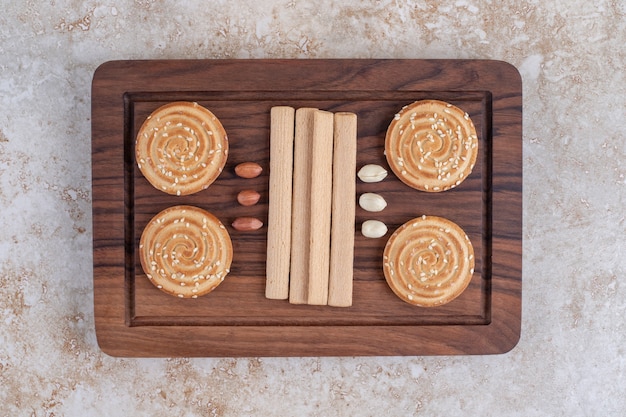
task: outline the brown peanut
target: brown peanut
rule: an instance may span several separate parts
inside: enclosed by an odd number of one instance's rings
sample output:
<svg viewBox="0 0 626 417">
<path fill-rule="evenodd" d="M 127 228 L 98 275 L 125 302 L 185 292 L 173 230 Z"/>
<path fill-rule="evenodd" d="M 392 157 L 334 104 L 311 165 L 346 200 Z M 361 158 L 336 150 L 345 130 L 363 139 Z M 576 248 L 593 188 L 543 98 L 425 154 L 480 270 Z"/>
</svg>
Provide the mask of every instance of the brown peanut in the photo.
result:
<svg viewBox="0 0 626 417">
<path fill-rule="evenodd" d="M 235 168 L 235 172 L 239 177 L 244 178 L 253 178 L 258 177 L 261 173 L 263 169 L 258 163 L 252 162 L 245 162 L 238 164 Z"/>
<path fill-rule="evenodd" d="M 259 229 L 264 225 L 259 219 L 252 217 L 238 217 L 233 221 L 232 226 L 235 230 L 242 231 L 254 231 Z"/>
<path fill-rule="evenodd" d="M 254 190 L 243 190 L 237 194 L 237 200 L 241 206 L 250 206 L 254 205 L 258 202 L 260 198 L 260 194 Z"/>
</svg>

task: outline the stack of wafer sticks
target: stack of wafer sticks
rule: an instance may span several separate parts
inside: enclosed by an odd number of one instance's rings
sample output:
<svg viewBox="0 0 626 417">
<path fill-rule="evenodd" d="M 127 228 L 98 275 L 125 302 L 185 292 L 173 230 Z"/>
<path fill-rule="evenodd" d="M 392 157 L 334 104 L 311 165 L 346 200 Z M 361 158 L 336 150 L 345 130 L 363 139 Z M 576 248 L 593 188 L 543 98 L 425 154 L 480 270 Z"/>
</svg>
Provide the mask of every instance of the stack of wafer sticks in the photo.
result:
<svg viewBox="0 0 626 417">
<path fill-rule="evenodd" d="M 271 108 L 270 151 L 270 171 L 266 287 L 266 297 L 272 299 L 289 299 L 289 303 L 347 307 L 352 305 L 355 201 L 356 152 L 357 146 L 357 114 L 345 112 L 333 113 L 312 108 L 295 108 L 284 106 Z"/>
</svg>

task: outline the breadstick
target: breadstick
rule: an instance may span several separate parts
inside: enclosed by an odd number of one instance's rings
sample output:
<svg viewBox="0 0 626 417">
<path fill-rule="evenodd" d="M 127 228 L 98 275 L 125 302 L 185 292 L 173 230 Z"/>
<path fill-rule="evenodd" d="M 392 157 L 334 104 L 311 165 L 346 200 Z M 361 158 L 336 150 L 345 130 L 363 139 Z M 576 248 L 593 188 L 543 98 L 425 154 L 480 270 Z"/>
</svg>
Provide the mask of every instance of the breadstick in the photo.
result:
<svg viewBox="0 0 626 417">
<path fill-rule="evenodd" d="M 291 239 L 292 182 L 295 110 L 291 107 L 283 106 L 271 108 L 269 197 L 266 271 L 266 281 L 265 296 L 269 299 L 287 299 L 289 292 L 289 279 Z"/>
<path fill-rule="evenodd" d="M 331 217 L 332 189 L 333 139 L 333 127 L 334 117 L 332 113 L 319 110 L 314 113 L 313 138 L 311 157 L 310 228 L 309 274 L 308 291 L 308 304 L 317 305 L 327 305 L 328 299 Z"/>
<path fill-rule="evenodd" d="M 357 130 L 357 117 L 355 113 L 341 112 L 335 114 L 334 123 L 333 180 L 332 198 L 332 217 L 330 267 L 328 306 L 347 307 L 352 306 L 353 273 L 354 239 L 356 176 Z"/>
<path fill-rule="evenodd" d="M 295 130 L 293 176 L 292 229 L 290 271 L 289 302 L 295 304 L 306 304 L 308 299 L 309 236 L 310 226 L 311 152 L 313 125 L 313 116 L 317 109 L 309 108 L 298 108 L 295 113 Z"/>
</svg>

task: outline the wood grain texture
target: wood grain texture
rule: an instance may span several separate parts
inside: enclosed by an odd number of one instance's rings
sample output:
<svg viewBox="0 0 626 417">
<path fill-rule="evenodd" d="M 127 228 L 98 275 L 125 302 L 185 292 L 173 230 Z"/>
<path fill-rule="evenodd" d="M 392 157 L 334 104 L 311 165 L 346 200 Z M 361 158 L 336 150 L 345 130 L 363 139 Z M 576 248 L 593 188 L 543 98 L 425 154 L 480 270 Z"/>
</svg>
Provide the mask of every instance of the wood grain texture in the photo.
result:
<svg viewBox="0 0 626 417">
<path fill-rule="evenodd" d="M 309 260 L 310 249 L 311 193 L 311 161 L 313 138 L 314 116 L 317 109 L 304 107 L 296 109 L 295 124 L 294 155 L 293 182 L 292 225 L 289 302 L 293 304 L 306 304 L 308 300 Z"/>
<path fill-rule="evenodd" d="M 270 145 L 270 159 L 268 217 L 266 278 L 265 296 L 269 299 L 287 299 L 289 292 L 291 237 L 292 190 L 293 168 L 293 155 L 295 120 L 295 111 L 293 107 L 283 106 L 277 106 L 271 108 Z"/>
<path fill-rule="evenodd" d="M 333 165 L 332 213 L 331 228 L 331 246 L 328 300 L 328 305 L 338 307 L 347 307 L 352 306 L 354 246 L 355 221 L 354 223 L 355 210 L 357 138 L 357 114 L 346 112 L 335 113 L 334 120 Z"/>
<path fill-rule="evenodd" d="M 105 353 L 116 356 L 306 356 L 496 354 L 511 350 L 520 338 L 522 279 L 522 94 L 519 72 L 504 62 L 474 60 L 184 60 L 180 61 L 116 61 L 102 64 L 94 75 L 92 87 L 92 153 L 94 256 L 94 304 L 97 341 Z M 136 252 L 141 231 L 153 215 L 174 204 L 192 204 L 208 210 L 228 226 L 236 217 L 253 216 L 268 224 L 270 109 L 275 106 L 310 107 L 335 112 L 354 112 L 358 118 L 357 168 L 372 162 L 388 168 L 383 153 L 384 134 L 393 115 L 404 105 L 425 98 L 445 100 L 467 111 L 477 127 L 480 151 L 474 171 L 457 189 L 434 196 L 412 190 L 391 174 L 382 183 L 356 183 L 356 194 L 375 191 L 385 198 L 389 206 L 377 216 L 393 230 L 407 220 L 422 214 L 444 216 L 463 227 L 475 246 L 476 270 L 468 289 L 455 301 L 436 309 L 420 309 L 398 300 L 385 283 L 380 262 L 386 239 L 366 239 L 354 232 L 353 304 L 348 308 L 301 305 L 265 298 L 267 227 L 253 232 L 238 232 L 227 226 L 235 250 L 230 274 L 215 292 L 195 300 L 179 300 L 155 289 L 142 272 Z M 142 176 L 135 164 L 133 149 L 134 135 L 149 113 L 161 105 L 174 100 L 194 100 L 211 110 L 220 120 L 229 136 L 230 154 L 223 172 L 205 192 L 179 198 L 158 192 Z M 258 178 L 242 179 L 233 174 L 235 165 L 248 161 L 258 162 L 265 170 Z M 241 207 L 235 198 L 242 189 L 256 189 L 261 195 L 258 205 Z M 372 215 L 357 207 L 355 213 L 355 229 Z"/>
<path fill-rule="evenodd" d="M 332 192 L 333 143 L 334 115 L 330 112 L 319 110 L 314 113 L 311 155 L 311 161 L 310 218 L 308 270 L 309 271 L 307 301 L 308 305 L 326 305 L 328 300 L 329 271 L 330 259 Z"/>
</svg>

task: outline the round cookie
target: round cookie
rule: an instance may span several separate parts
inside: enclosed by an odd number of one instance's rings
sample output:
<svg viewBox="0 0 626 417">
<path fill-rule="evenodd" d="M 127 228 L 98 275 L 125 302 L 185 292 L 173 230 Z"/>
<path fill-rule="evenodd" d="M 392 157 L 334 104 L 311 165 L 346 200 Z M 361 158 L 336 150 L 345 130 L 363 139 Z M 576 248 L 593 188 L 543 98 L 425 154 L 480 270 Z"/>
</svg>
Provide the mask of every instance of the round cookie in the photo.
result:
<svg viewBox="0 0 626 417">
<path fill-rule="evenodd" d="M 233 254 L 231 239 L 223 224 L 213 215 L 197 207 L 180 205 L 168 208 L 153 217 L 144 230 L 140 238 L 139 251 L 141 265 L 148 278 L 156 287 L 169 294 L 182 298 L 194 298 L 209 293 L 221 283 L 229 272 Z"/>
<path fill-rule="evenodd" d="M 416 189 L 429 192 L 440 192 L 455 188 L 470 174 L 475 164 L 478 152 L 478 139 L 475 128 L 468 114 L 452 104 L 436 100 L 421 100 L 404 107 L 394 117 L 387 130 L 385 141 L 385 154 L 391 169 L 402 182 Z"/>
<path fill-rule="evenodd" d="M 383 257 L 383 270 L 386 281 L 394 293 L 405 302 L 418 306 L 431 307 L 446 304 L 460 295 L 471 281 L 474 271 L 474 252 L 471 242 L 463 230 L 452 221 L 436 216 L 423 216 L 408 221 L 396 230 L 389 239 L 385 247 Z"/>
<path fill-rule="evenodd" d="M 207 109 L 194 102 L 173 102 L 158 108 L 144 121 L 136 137 L 135 155 L 138 166 L 144 176 L 154 187 L 171 195 L 189 195 L 207 188 L 221 173 L 226 162 L 228 154 L 228 140 L 225 130 L 216 116 Z"/>
</svg>

